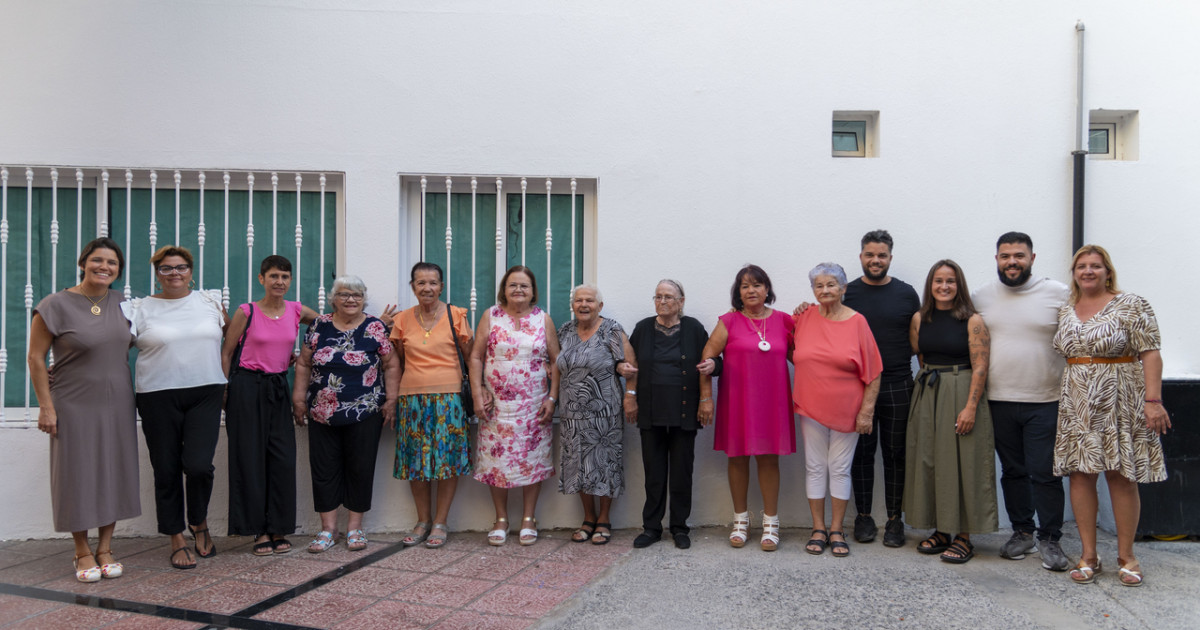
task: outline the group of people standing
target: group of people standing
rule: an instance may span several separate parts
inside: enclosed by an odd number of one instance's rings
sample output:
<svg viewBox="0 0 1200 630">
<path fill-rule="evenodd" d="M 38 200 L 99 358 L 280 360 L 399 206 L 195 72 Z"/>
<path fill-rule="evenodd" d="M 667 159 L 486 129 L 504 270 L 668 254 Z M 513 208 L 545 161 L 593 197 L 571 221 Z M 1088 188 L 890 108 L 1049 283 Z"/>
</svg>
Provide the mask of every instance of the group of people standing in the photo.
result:
<svg viewBox="0 0 1200 630">
<path fill-rule="evenodd" d="M 368 546 L 361 519 L 371 506 L 376 450 L 383 426 L 396 426 L 395 478 L 409 480 L 418 520 L 402 544 L 442 547 L 459 476 L 470 474 L 490 488 L 496 515 L 487 542 L 503 546 L 509 537 L 508 490 L 521 488 L 520 545 L 537 543 L 536 508 L 542 482 L 553 475 L 552 419 L 560 417 L 559 491 L 580 496 L 583 519 L 571 540 L 601 545 L 611 540 L 611 502 L 624 491 L 623 422 L 639 426 L 646 486 L 639 549 L 660 541 L 669 505 L 669 531 L 677 548 L 688 548 L 696 432 L 714 423 L 714 448 L 726 452 L 734 517 L 729 544 L 742 548 L 750 539 L 749 485 L 753 459 L 763 504 L 761 549 L 779 547 L 779 458 L 795 452 L 797 413 L 806 458 L 806 488 L 814 526 L 805 551 L 849 555 L 844 521 L 852 496 L 857 510 L 852 537 L 864 544 L 879 534 L 872 514 L 875 450 L 882 448 L 886 546 L 904 545 L 904 524 L 933 531 L 916 549 L 962 564 L 975 555 L 971 535 L 998 529 L 993 451 L 1000 455 L 1005 503 L 1014 532 L 1000 554 L 1016 560 L 1039 549 L 1044 568 L 1062 571 L 1070 566 L 1059 544 L 1065 500 L 1060 476 L 1068 476 L 1084 553 L 1070 578 L 1086 584 L 1102 569 L 1096 552 L 1097 478 L 1104 472 L 1117 519 L 1119 583 L 1137 587 L 1143 578 L 1132 548 L 1139 512 L 1136 483 L 1166 478 L 1159 437 L 1171 426 L 1161 402 L 1160 337 L 1147 301 L 1119 290 L 1111 260 L 1102 247 L 1086 246 L 1073 257 L 1071 286 L 1032 275 L 1032 241 L 1026 234 L 1007 232 L 997 243 L 998 280 L 971 294 L 960 266 L 942 259 L 929 270 L 921 300 L 913 287 L 889 275 L 893 241 L 880 229 L 861 239 L 862 277 L 849 282 L 841 265 L 822 262 L 808 273 L 815 301 L 787 313 L 771 308 L 776 298 L 768 273 L 753 264 L 739 270 L 730 291 L 730 306 L 711 331 L 684 313 L 685 293 L 679 282 L 665 278 L 654 288 L 654 315 L 639 321 L 628 337 L 619 322 L 602 316 L 603 296 L 595 285 L 572 290 L 572 319 L 560 327 L 539 307 L 536 275 L 523 265 L 509 268 L 472 334 L 466 310 L 442 302 L 443 272 L 436 264 L 418 262 L 409 275 L 416 306 L 366 315 L 366 286 L 354 275 L 333 283 L 333 313 L 323 315 L 284 298 L 291 283 L 291 261 L 269 255 L 259 269 L 265 296 L 226 315 L 218 295 L 192 290 L 192 256 L 184 247 L 164 246 L 150 259 L 161 292 L 129 302 L 108 286 L 125 270 L 121 249 L 107 237 L 90 242 L 80 255 L 81 282 L 38 303 L 31 329 L 28 364 L 40 405 L 39 428 L 51 435 L 51 480 L 56 530 L 74 533 L 76 577 L 83 582 L 118 577 L 124 570 L 110 552 L 115 521 L 140 515 L 134 406 L 139 410 L 154 472 L 159 531 L 171 537 L 171 565 L 183 570 L 216 553 L 206 522 L 222 408 L 229 442 L 229 534 L 255 536 L 253 554 L 289 553 L 296 525 L 295 432 L 292 424 L 308 426 L 314 504 L 322 525 L 307 551 L 320 554 L 338 542 L 338 507 L 348 511 L 345 541 L 351 551 Z M 138 347 L 136 384 L 125 367 L 130 346 Z M 468 418 L 473 412 L 481 422 L 472 448 Z M 298 357 L 293 353 L 301 324 L 309 324 Z M 87 530 L 97 527 L 100 541 L 93 553 Z M 290 389 L 285 375 L 294 361 L 296 377 Z M 826 524 L 825 494 L 831 497 L 832 519 Z"/>
</svg>

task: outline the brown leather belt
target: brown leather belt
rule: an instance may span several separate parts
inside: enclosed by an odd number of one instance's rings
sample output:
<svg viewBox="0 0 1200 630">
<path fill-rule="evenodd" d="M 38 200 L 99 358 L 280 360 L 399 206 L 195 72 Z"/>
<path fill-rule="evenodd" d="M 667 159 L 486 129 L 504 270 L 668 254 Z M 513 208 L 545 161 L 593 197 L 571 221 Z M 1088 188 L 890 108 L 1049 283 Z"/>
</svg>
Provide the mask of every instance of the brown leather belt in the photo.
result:
<svg viewBox="0 0 1200 630">
<path fill-rule="evenodd" d="M 1065 360 L 1069 364 L 1107 364 L 1130 363 L 1134 362 L 1137 358 L 1132 356 L 1122 356 L 1120 357 L 1070 357 Z"/>
</svg>

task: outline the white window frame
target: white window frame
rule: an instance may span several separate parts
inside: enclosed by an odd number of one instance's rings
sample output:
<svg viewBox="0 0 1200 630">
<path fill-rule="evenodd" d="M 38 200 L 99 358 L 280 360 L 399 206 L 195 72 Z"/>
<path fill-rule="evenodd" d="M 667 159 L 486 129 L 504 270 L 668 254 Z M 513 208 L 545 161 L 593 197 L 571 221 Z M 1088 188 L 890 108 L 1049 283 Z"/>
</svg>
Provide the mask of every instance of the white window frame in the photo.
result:
<svg viewBox="0 0 1200 630">
<path fill-rule="evenodd" d="M 1090 158 L 1102 160 L 1112 160 L 1116 158 L 1117 134 L 1116 123 L 1099 123 L 1093 122 L 1089 124 L 1089 137 L 1088 142 L 1089 150 L 1088 154 Z M 1092 152 L 1090 149 L 1090 132 L 1096 130 L 1105 130 L 1108 134 L 1107 151 L 1102 153 L 1098 152 Z"/>
<path fill-rule="evenodd" d="M 864 130 L 859 140 L 860 151 L 844 151 L 832 150 L 832 138 L 833 130 L 831 124 L 831 155 L 835 158 L 855 157 L 862 158 L 872 158 L 879 157 L 879 110 L 836 110 L 831 113 L 833 123 L 847 121 L 864 123 Z"/>
<path fill-rule="evenodd" d="M 1125 109 L 1094 109 L 1089 111 L 1088 129 L 1105 128 L 1110 129 L 1110 153 L 1096 154 L 1089 153 L 1089 157 L 1094 160 L 1119 162 L 1126 161 L 1137 161 L 1139 157 L 1139 110 Z"/>
</svg>

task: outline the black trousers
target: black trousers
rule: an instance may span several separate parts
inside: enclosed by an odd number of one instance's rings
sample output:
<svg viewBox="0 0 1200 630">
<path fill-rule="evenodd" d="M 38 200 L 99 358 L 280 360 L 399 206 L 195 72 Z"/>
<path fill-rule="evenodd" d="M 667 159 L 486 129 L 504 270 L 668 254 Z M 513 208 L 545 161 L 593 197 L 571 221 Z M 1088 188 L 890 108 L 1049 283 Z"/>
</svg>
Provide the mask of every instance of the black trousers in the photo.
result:
<svg viewBox="0 0 1200 630">
<path fill-rule="evenodd" d="M 206 521 L 214 480 L 213 458 L 219 435 L 224 384 L 209 385 L 136 394 L 136 403 L 153 470 L 158 531 L 170 536 L 183 532 L 186 524 L 196 526 Z"/>
<path fill-rule="evenodd" d="M 690 532 L 686 519 L 690 516 L 692 501 L 692 480 L 695 440 L 698 432 L 694 430 L 689 431 L 678 427 L 655 427 L 641 430 L 642 448 L 642 458 L 644 466 L 646 498 L 643 510 L 643 530 L 662 532 L 662 521 L 666 511 L 669 490 L 670 514 L 670 530 L 672 534 Z"/>
<path fill-rule="evenodd" d="M 285 373 L 269 374 L 237 368 L 230 377 L 226 407 L 226 426 L 229 454 L 229 535 L 291 534 L 296 530 L 296 441 L 290 405 L 291 393 Z"/>
<path fill-rule="evenodd" d="M 912 378 L 906 381 L 882 382 L 875 409 L 872 433 L 859 436 L 851 468 L 851 478 L 856 507 L 859 513 L 868 514 L 872 512 L 876 444 L 881 446 L 884 471 L 885 508 L 888 518 L 900 516 L 904 491 L 905 469 L 906 433 L 913 383 Z"/>
<path fill-rule="evenodd" d="M 343 505 L 349 510 L 362 513 L 371 510 L 374 474 L 383 421 L 382 413 L 377 413 L 356 423 L 338 426 L 332 426 L 312 421 L 308 422 L 309 452 L 314 505 L 317 512 L 330 512 Z"/>
<path fill-rule="evenodd" d="M 1014 530 L 1027 533 L 1035 533 L 1034 512 L 1040 525 L 1036 529 L 1038 540 L 1060 540 L 1064 515 L 1065 493 L 1062 478 L 1053 475 L 1053 456 L 1058 416 L 1058 402 L 1033 403 L 990 401 L 989 406 L 992 416 L 995 447 L 1002 467 L 1001 484 L 1006 510 Z"/>
</svg>

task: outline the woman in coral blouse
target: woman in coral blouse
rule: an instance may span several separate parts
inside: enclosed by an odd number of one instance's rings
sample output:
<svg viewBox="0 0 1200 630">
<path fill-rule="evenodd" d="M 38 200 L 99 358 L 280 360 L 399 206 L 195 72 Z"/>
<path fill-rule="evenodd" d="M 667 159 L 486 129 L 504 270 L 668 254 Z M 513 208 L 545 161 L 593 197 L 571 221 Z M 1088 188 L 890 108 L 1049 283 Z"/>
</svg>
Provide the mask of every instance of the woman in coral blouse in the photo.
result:
<svg viewBox="0 0 1200 630">
<path fill-rule="evenodd" d="M 859 435 L 871 432 L 875 402 L 879 392 L 882 361 L 866 318 L 842 303 L 847 283 L 844 268 L 834 263 L 820 263 L 808 273 L 818 308 L 808 308 L 795 317 L 793 363 L 795 367 L 793 398 L 795 411 L 799 414 L 805 450 L 807 494 L 814 524 L 812 534 L 805 548 L 809 554 L 820 555 L 828 544 L 834 557 L 846 557 L 850 552 L 843 530 L 843 521 L 852 490 L 850 470 Z M 832 517 L 830 530 L 825 527 L 825 497 L 827 485 L 832 499 Z"/>
</svg>

